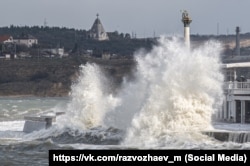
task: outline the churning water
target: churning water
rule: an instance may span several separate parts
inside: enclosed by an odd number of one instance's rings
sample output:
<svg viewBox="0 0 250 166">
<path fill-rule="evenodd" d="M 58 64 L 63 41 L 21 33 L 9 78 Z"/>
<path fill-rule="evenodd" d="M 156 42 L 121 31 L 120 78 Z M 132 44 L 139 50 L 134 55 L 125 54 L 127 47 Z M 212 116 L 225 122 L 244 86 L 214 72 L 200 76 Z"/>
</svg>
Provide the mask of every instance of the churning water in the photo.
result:
<svg viewBox="0 0 250 166">
<path fill-rule="evenodd" d="M 135 79 L 131 82 L 126 82 L 125 78 L 122 87 L 118 94 L 113 94 L 109 92 L 109 83 L 97 65 L 89 64 L 82 66 L 82 74 L 77 83 L 73 86 L 72 95 L 72 101 L 69 105 L 69 120 L 71 124 L 79 127 L 85 129 L 101 126 L 110 127 L 121 129 L 126 133 L 120 145 L 142 147 L 189 148 L 190 142 L 194 141 L 195 143 L 202 142 L 207 139 L 200 131 L 212 128 L 211 123 L 212 114 L 221 106 L 223 77 L 220 71 L 220 44 L 212 41 L 208 42 L 201 47 L 191 51 L 180 42 L 178 38 L 174 38 L 170 40 L 163 37 L 159 40 L 159 44 L 153 48 L 151 52 L 147 53 L 140 51 L 135 55 L 137 64 L 136 70 L 134 74 Z"/>
<path fill-rule="evenodd" d="M 88 64 L 81 66 L 80 76 L 77 82 L 72 85 L 72 90 L 69 98 L 60 98 L 52 99 L 48 98 L 40 99 L 33 98 L 5 99 L 0 100 L 1 104 L 0 121 L 0 150 L 1 161 L 5 164 L 24 164 L 36 162 L 41 165 L 48 165 L 48 149 L 121 149 L 136 148 L 141 149 L 145 148 L 162 149 L 250 149 L 250 143 L 221 142 L 203 134 L 203 130 L 215 130 L 212 124 L 212 118 L 220 108 L 223 96 L 222 87 L 223 77 L 220 71 L 220 56 L 221 46 L 219 42 L 209 41 L 201 46 L 190 50 L 177 38 L 171 38 L 161 37 L 155 47 L 149 52 L 139 51 L 134 55 L 137 63 L 132 82 L 125 78 L 120 89 L 112 92 L 111 84 L 98 65 L 94 64 Z M 22 132 L 23 123 L 23 115 L 40 114 L 65 110 L 66 114 L 58 117 L 56 122 L 50 129 L 37 131 L 28 134 Z M 33 108 L 32 104 L 37 103 Z"/>
</svg>

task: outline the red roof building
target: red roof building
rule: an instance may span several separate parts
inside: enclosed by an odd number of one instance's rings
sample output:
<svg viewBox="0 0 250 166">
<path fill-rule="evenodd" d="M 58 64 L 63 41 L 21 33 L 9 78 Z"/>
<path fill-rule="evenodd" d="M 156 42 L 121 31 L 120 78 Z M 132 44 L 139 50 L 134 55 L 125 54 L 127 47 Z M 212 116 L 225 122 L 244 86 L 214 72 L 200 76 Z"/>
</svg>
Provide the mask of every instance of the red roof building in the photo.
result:
<svg viewBox="0 0 250 166">
<path fill-rule="evenodd" d="M 13 43 L 13 37 L 9 35 L 0 35 L 0 43 Z"/>
</svg>

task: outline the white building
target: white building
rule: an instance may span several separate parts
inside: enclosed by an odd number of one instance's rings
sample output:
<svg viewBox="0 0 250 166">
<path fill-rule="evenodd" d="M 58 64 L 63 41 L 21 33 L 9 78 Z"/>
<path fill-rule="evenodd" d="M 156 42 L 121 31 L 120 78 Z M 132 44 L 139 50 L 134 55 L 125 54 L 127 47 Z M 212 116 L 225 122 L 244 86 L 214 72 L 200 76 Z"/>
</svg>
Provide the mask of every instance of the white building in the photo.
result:
<svg viewBox="0 0 250 166">
<path fill-rule="evenodd" d="M 97 17 L 95 21 L 94 22 L 94 23 L 88 33 L 88 37 L 95 40 L 101 41 L 105 40 L 109 40 L 109 38 L 106 32 L 105 31 L 103 26 L 99 18 L 98 17 L 99 16 L 97 13 Z"/>
<path fill-rule="evenodd" d="M 242 75 L 241 77 L 237 76 L 236 69 L 241 68 L 249 68 L 250 66 L 250 62 L 244 62 L 240 63 L 234 63 L 224 64 L 223 68 L 224 68 L 226 76 L 226 79 L 224 85 L 224 96 L 223 109 L 220 113 L 219 115 L 219 119 L 221 119 L 225 121 L 228 121 L 238 123 L 250 123 L 250 80 L 245 79 Z"/>
<path fill-rule="evenodd" d="M 31 35 L 25 35 L 18 37 L 12 40 L 18 45 L 24 45 L 28 47 L 32 47 L 34 45 L 38 44 L 38 39 L 37 39 Z"/>
<path fill-rule="evenodd" d="M 64 49 L 65 48 L 53 48 L 51 49 L 43 49 L 41 50 L 41 54 L 45 56 L 52 57 L 58 56 L 61 57 L 67 56 L 67 54 L 65 54 Z"/>
</svg>

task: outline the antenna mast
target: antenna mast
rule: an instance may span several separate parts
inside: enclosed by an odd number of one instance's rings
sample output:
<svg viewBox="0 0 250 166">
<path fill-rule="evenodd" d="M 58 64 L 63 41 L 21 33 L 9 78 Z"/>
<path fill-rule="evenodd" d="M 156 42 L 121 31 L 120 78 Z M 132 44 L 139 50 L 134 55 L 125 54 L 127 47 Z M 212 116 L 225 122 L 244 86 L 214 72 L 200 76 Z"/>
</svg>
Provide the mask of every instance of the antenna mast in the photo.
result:
<svg viewBox="0 0 250 166">
<path fill-rule="evenodd" d="M 47 21 L 45 17 L 44 22 L 44 27 L 47 27 Z"/>
</svg>

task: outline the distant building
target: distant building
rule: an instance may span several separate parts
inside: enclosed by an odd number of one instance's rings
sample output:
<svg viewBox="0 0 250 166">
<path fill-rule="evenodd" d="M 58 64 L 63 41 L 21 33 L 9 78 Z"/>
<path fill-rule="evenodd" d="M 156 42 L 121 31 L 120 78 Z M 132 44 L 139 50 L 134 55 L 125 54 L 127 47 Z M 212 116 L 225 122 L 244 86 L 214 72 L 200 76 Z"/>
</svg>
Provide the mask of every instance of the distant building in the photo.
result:
<svg viewBox="0 0 250 166">
<path fill-rule="evenodd" d="M 16 58 L 16 50 L 15 45 L 13 41 L 13 37 L 9 35 L 1 35 L 0 38 L 0 42 L 2 45 L 0 49 L 0 58 L 3 59 L 12 59 Z"/>
<path fill-rule="evenodd" d="M 110 53 L 106 52 L 104 53 L 102 53 L 102 59 L 107 60 L 109 60 L 111 57 Z"/>
<path fill-rule="evenodd" d="M 0 43 L 5 43 L 3 44 L 9 43 L 13 43 L 13 37 L 9 35 L 1 35 L 0 38 Z"/>
<path fill-rule="evenodd" d="M 63 57 L 68 55 L 66 53 L 65 55 L 64 48 L 53 48 L 51 49 L 42 49 L 40 54 L 43 56 L 48 57 Z"/>
<path fill-rule="evenodd" d="M 103 26 L 99 18 L 99 16 L 97 13 L 97 17 L 88 33 L 88 37 L 95 40 L 101 41 L 105 40 L 109 40 L 109 38 L 106 32 L 105 31 Z"/>
<path fill-rule="evenodd" d="M 38 39 L 31 35 L 24 35 L 20 36 L 14 39 L 13 41 L 18 45 L 24 45 L 28 47 L 32 47 L 34 45 L 38 44 Z"/>
</svg>

